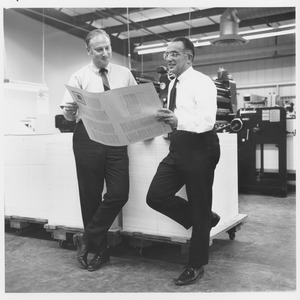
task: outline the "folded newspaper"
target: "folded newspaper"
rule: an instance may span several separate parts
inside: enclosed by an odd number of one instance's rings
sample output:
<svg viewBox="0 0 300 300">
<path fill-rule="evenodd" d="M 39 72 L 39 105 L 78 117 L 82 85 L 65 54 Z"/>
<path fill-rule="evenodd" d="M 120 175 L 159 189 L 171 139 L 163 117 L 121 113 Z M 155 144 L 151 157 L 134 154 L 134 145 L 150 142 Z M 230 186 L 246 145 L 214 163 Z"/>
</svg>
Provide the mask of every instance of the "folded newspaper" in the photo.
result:
<svg viewBox="0 0 300 300">
<path fill-rule="evenodd" d="M 155 117 L 157 110 L 162 108 L 162 104 L 152 83 L 138 85 L 115 89 L 98 93 L 89 92 L 67 85 L 66 86 L 72 97 L 77 103 L 79 107 L 79 113 L 90 138 L 95 141 L 106 145 L 115 146 L 122 146 L 153 138 L 157 136 L 163 135 L 172 131 L 171 126 L 162 122 L 158 122 Z"/>
</svg>

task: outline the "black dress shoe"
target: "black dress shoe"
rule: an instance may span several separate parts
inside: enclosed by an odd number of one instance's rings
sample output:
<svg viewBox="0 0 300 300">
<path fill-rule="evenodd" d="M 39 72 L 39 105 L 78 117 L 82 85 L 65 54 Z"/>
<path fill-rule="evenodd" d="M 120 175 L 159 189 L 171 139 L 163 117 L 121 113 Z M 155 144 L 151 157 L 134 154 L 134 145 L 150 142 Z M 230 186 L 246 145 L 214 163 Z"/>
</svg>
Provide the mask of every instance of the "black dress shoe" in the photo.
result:
<svg viewBox="0 0 300 300">
<path fill-rule="evenodd" d="M 220 216 L 216 213 L 212 211 L 211 214 L 211 227 L 215 227 L 219 222 L 220 220 Z"/>
<path fill-rule="evenodd" d="M 88 265 L 87 270 L 90 271 L 95 271 L 101 268 L 103 264 L 109 261 L 110 259 L 110 255 L 108 250 L 104 250 L 95 254 L 94 258 L 92 259 Z"/>
<path fill-rule="evenodd" d="M 77 233 L 73 235 L 73 240 L 77 248 L 77 259 L 80 264 L 85 268 L 87 268 L 88 264 L 87 262 L 87 258 L 89 251 L 88 243 L 83 237 L 83 233 Z"/>
<path fill-rule="evenodd" d="M 190 266 L 185 269 L 185 271 L 175 280 L 175 284 L 180 286 L 192 284 L 199 280 L 203 275 L 204 274 L 204 270 L 203 267 L 197 268 L 195 268 Z"/>
</svg>

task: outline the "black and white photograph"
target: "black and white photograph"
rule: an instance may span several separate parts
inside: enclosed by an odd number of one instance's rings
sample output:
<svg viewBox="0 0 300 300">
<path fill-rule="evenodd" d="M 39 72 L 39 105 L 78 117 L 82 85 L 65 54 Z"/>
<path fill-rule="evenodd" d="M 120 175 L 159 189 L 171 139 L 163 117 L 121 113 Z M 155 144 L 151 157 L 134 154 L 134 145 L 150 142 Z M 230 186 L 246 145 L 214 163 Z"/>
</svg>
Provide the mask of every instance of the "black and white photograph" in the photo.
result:
<svg viewBox="0 0 300 300">
<path fill-rule="evenodd" d="M 297 153 L 297 73 L 299 69 L 296 33 L 296 22 L 299 6 L 297 1 L 254 1 L 247 3 L 240 1 L 107 1 L 59 1 L 3 0 L 1 9 L 2 103 L 0 185 L 3 213 L 1 293 L 4 299 L 65 298 L 151 298 L 155 297 L 205 299 L 299 299 L 299 248 L 297 234 L 299 225 L 296 187 Z"/>
</svg>

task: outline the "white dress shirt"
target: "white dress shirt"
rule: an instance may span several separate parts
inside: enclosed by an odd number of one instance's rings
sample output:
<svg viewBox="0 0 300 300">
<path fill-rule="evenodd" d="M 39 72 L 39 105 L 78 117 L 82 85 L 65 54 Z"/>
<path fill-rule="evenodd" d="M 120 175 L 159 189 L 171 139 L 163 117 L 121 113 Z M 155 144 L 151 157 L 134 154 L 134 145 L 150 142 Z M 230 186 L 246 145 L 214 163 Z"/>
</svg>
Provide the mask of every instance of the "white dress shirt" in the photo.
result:
<svg viewBox="0 0 300 300">
<path fill-rule="evenodd" d="M 104 92 L 104 89 L 101 75 L 99 73 L 99 69 L 91 62 L 89 65 L 85 66 L 74 73 L 70 78 L 68 85 L 91 92 Z M 135 85 L 137 84 L 131 72 L 128 68 L 118 65 L 109 63 L 106 68 L 108 71 L 106 75 L 109 81 L 110 89 L 114 89 L 129 86 Z M 67 102 L 74 102 L 68 90 L 66 90 L 61 105 L 63 105 Z M 76 115 L 76 119 L 77 123 L 81 118 L 79 112 Z M 63 110 L 64 115 L 66 115 L 65 111 Z"/>
<path fill-rule="evenodd" d="M 177 129 L 191 132 L 200 133 L 212 130 L 216 122 L 217 104 L 217 89 L 211 78 L 198 71 L 194 70 L 193 67 L 189 67 L 186 71 L 179 76 L 176 91 L 176 106 L 174 113 L 178 119 Z M 168 100 L 174 83 L 173 79 L 169 85 Z"/>
</svg>

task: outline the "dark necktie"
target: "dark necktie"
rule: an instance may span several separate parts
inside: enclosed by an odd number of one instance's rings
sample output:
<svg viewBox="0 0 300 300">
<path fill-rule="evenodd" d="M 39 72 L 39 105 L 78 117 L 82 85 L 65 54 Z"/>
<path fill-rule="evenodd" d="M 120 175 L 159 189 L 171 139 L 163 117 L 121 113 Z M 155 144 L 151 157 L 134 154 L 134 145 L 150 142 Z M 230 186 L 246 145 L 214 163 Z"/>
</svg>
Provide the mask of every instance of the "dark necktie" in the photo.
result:
<svg viewBox="0 0 300 300">
<path fill-rule="evenodd" d="M 174 84 L 170 93 L 169 105 L 169 109 L 173 112 L 176 107 L 176 87 L 178 80 L 176 77 Z"/>
<path fill-rule="evenodd" d="M 108 80 L 106 73 L 108 72 L 108 70 L 104 68 L 101 68 L 99 72 L 100 72 L 101 78 L 102 76 L 103 86 L 105 91 L 110 90 L 110 88 Z"/>
</svg>

